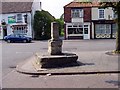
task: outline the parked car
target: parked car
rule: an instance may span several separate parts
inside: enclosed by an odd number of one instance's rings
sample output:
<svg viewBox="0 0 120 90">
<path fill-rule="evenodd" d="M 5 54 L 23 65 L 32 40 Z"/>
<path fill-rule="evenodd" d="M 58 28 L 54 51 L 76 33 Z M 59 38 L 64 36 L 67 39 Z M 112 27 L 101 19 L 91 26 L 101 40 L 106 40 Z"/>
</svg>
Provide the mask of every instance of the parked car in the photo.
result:
<svg viewBox="0 0 120 90">
<path fill-rule="evenodd" d="M 27 42 L 31 42 L 32 40 L 32 38 L 30 37 L 24 36 L 26 35 L 16 34 L 11 34 L 9 35 L 4 37 L 4 40 L 8 42 L 8 43 L 15 42 L 22 42 L 26 43 Z"/>
</svg>

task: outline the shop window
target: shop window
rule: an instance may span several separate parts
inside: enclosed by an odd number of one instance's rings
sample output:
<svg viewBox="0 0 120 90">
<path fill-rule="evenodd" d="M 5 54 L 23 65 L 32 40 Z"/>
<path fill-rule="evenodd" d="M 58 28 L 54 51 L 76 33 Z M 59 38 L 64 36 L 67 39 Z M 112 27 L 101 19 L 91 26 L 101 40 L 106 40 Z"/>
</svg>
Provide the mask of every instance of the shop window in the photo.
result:
<svg viewBox="0 0 120 90">
<path fill-rule="evenodd" d="M 79 25 L 79 27 L 84 27 L 81 25 Z"/>
<path fill-rule="evenodd" d="M 107 34 L 111 34 L 111 25 L 107 24 L 106 24 L 106 31 L 105 29 L 106 33 Z"/>
<path fill-rule="evenodd" d="M 84 27 L 88 27 L 88 25 L 84 25 Z"/>
<path fill-rule="evenodd" d="M 83 28 L 68 28 L 68 34 L 83 34 Z"/>
<path fill-rule="evenodd" d="M 84 34 L 88 34 L 88 28 L 84 28 Z"/>
<path fill-rule="evenodd" d="M 117 28 L 117 24 L 112 24 L 112 29 L 113 31 L 111 32 L 116 33 L 118 26 Z"/>
<path fill-rule="evenodd" d="M 17 26 L 15 27 L 14 28 L 13 33 L 18 34 L 28 35 L 27 34 L 27 26 Z"/>
<path fill-rule="evenodd" d="M 95 29 L 96 27 L 96 34 L 111 34 L 111 25 L 109 24 L 99 24 L 97 25 L 96 25 Z"/>
<path fill-rule="evenodd" d="M 69 26 L 67 27 L 71 27 L 73 26 Z"/>
<path fill-rule="evenodd" d="M 77 27 L 77 25 L 73 25 L 73 27 Z"/>
</svg>

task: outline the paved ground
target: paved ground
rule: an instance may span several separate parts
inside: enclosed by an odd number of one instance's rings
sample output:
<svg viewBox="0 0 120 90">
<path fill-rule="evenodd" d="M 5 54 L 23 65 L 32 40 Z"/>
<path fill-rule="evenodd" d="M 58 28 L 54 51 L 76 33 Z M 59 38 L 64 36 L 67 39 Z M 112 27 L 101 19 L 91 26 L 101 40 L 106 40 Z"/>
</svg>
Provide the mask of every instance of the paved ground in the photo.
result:
<svg viewBox="0 0 120 90">
<path fill-rule="evenodd" d="M 33 55 L 34 55 L 35 52 L 47 52 L 47 41 L 34 41 L 34 43 L 27 44 L 21 43 L 14 43 L 8 44 L 4 42 L 3 43 L 3 53 L 2 51 L 3 57 L 3 82 L 3 88 L 60 88 L 85 88 L 118 88 L 118 87 L 120 83 L 118 79 L 118 73 L 100 74 L 94 74 L 80 75 L 82 74 L 76 75 L 57 75 L 59 76 L 53 75 L 51 76 L 47 75 L 43 76 L 39 75 L 26 75 L 18 73 L 14 68 L 14 67 L 10 69 L 9 66 L 14 66 L 18 65 L 18 63 L 22 62 L 26 59 Z M 110 56 L 105 54 L 106 51 L 109 51 L 114 50 L 115 46 L 115 41 L 113 38 L 112 40 L 108 39 L 109 40 L 78 40 L 72 41 L 74 40 L 68 40 L 64 41 L 63 46 L 63 51 L 75 52 L 75 53 L 79 55 L 79 60 L 80 62 L 85 63 L 85 65 L 81 67 L 76 69 L 76 67 L 74 68 L 61 69 L 61 72 L 65 71 L 69 71 L 70 69 L 73 71 L 78 71 L 76 70 L 82 71 L 99 70 L 111 70 L 118 71 L 118 61 L 119 57 L 117 56 Z"/>
<path fill-rule="evenodd" d="M 4 80 L 3 78 L 3 89 L 4 87 L 11 88 L 118 88 L 118 83 L 119 85 L 118 78 L 118 74 L 101 74 L 91 75 L 93 74 L 89 75 L 66 75 L 60 76 L 62 75 L 52 76 L 46 76 L 48 75 L 42 76 L 26 75 L 17 73 L 16 71 L 12 71 Z"/>
</svg>

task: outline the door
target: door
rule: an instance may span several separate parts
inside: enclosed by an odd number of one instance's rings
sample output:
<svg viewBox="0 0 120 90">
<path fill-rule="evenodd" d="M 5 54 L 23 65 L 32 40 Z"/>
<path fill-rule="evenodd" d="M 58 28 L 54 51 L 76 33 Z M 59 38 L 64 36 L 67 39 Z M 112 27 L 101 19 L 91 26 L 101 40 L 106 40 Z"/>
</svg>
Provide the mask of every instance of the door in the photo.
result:
<svg viewBox="0 0 120 90">
<path fill-rule="evenodd" d="M 90 39 L 90 33 L 89 26 L 88 25 L 84 25 L 84 33 L 83 31 L 84 35 L 83 33 L 84 39 Z"/>
</svg>

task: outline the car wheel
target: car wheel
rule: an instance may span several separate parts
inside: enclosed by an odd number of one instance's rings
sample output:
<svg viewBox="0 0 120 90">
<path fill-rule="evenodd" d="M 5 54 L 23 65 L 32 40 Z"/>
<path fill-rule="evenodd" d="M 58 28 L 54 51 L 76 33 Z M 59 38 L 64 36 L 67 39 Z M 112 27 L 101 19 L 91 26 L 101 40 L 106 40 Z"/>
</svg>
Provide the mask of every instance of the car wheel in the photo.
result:
<svg viewBox="0 0 120 90">
<path fill-rule="evenodd" d="M 28 42 L 26 41 L 28 40 L 23 40 L 24 43 Z"/>
<path fill-rule="evenodd" d="M 29 40 L 29 43 L 31 43 L 31 40 Z"/>
<path fill-rule="evenodd" d="M 8 43 L 11 43 L 11 40 L 7 40 Z"/>
</svg>

